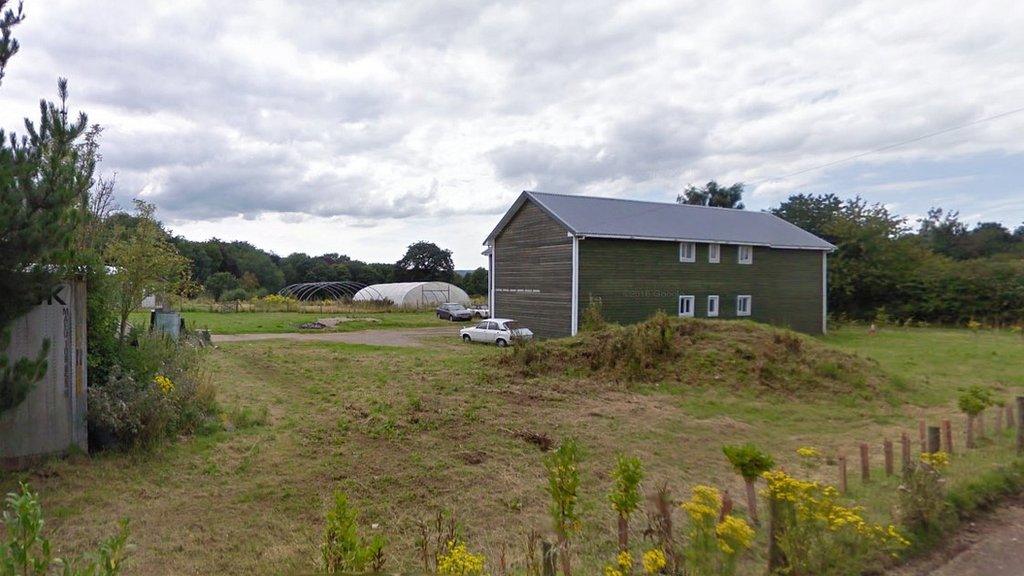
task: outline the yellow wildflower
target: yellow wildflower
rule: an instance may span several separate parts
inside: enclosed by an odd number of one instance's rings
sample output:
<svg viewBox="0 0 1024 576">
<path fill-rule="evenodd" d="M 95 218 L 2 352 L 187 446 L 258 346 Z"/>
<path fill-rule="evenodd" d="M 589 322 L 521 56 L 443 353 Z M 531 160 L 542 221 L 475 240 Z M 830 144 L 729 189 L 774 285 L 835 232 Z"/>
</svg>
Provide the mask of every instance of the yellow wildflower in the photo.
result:
<svg viewBox="0 0 1024 576">
<path fill-rule="evenodd" d="M 651 549 L 644 552 L 642 559 L 642 563 L 645 574 L 655 574 L 661 571 L 667 564 L 667 559 L 663 551 L 659 549 Z"/>
<path fill-rule="evenodd" d="M 628 573 L 631 569 L 633 564 L 633 559 L 629 551 L 624 550 L 618 553 L 617 560 L 617 564 L 623 571 Z"/>
<path fill-rule="evenodd" d="M 166 395 L 170 394 L 175 388 L 174 383 L 167 377 L 163 375 L 157 375 L 154 379 L 154 381 L 163 394 Z"/>
<path fill-rule="evenodd" d="M 720 550 L 727 555 L 735 555 L 750 547 L 753 541 L 755 534 L 754 530 L 743 519 L 730 515 L 724 518 L 716 527 L 716 534 Z"/>
<path fill-rule="evenodd" d="M 605 567 L 604 574 L 606 576 L 625 576 L 621 570 L 614 566 L 610 565 Z"/>
<path fill-rule="evenodd" d="M 801 447 L 796 450 L 799 457 L 805 458 L 812 459 L 821 457 L 821 453 L 817 448 L 811 447 Z"/>
<path fill-rule="evenodd" d="M 447 551 L 437 558 L 437 571 L 439 576 L 484 576 L 485 559 L 484 555 L 471 553 L 467 548 L 465 543 L 452 541 L 448 543 Z"/>
<path fill-rule="evenodd" d="M 926 452 L 920 454 L 920 461 L 939 471 L 949 465 L 949 457 L 947 453 L 939 451 L 941 452 L 930 453 Z"/>
</svg>

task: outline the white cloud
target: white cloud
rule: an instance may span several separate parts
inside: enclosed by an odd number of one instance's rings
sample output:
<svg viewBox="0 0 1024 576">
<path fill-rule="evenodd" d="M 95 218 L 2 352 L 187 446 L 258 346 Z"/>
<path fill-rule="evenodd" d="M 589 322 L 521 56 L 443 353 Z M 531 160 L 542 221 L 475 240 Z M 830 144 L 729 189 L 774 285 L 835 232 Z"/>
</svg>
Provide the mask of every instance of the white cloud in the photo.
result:
<svg viewBox="0 0 1024 576">
<path fill-rule="evenodd" d="M 29 0 L 27 22 L 15 32 L 23 46 L 0 90 L 0 126 L 17 127 L 52 90 L 56 75 L 70 76 L 73 104 L 107 127 L 104 137 L 105 171 L 118 171 L 124 196 L 146 192 L 177 230 L 193 237 L 239 238 L 278 252 L 334 250 L 365 259 L 395 260 L 402 247 L 421 238 L 453 247 L 459 267 L 480 265 L 479 243 L 520 188 L 671 199 L 687 183 L 709 180 L 757 182 L 846 158 L 853 154 L 1018 107 L 1024 102 L 1024 77 L 1020 73 L 1024 18 L 1013 2 L 656 2 L 541 2 L 511 3 L 417 2 L 191 3 Z M 763 208 L 795 191 L 829 185 L 897 205 L 902 195 L 939 184 L 947 198 L 971 198 L 973 170 L 963 174 L 891 174 L 913 163 L 966 162 L 972 157 L 1003 158 L 1003 169 L 1021 175 L 1023 113 L 887 151 L 836 169 L 814 171 L 748 188 L 748 208 Z M 1019 212 L 981 212 L 979 219 L 1024 219 L 1014 186 L 982 205 Z M 841 169 L 892 175 L 891 180 L 829 179 Z"/>
</svg>

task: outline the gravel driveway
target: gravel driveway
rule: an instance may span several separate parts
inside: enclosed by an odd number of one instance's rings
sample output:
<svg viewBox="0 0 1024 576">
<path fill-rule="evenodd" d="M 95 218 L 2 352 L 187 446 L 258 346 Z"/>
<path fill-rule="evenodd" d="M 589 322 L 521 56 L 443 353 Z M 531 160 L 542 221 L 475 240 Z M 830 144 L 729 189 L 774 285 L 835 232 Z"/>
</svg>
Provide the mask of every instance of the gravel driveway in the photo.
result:
<svg viewBox="0 0 1024 576">
<path fill-rule="evenodd" d="M 443 327 L 367 330 L 347 332 L 264 333 L 252 334 L 211 335 L 212 343 L 244 342 L 272 340 L 283 340 L 305 342 L 337 342 L 374 345 L 408 347 L 424 346 L 424 339 L 437 336 L 449 336 L 455 341 L 458 336 L 458 329 L 463 326 L 447 326 Z"/>
<path fill-rule="evenodd" d="M 961 530 L 952 543 L 932 556 L 894 573 L 895 576 L 1007 576 L 1024 574 L 1024 504 L 1017 502 L 1001 508 L 976 522 L 971 523 Z"/>
</svg>

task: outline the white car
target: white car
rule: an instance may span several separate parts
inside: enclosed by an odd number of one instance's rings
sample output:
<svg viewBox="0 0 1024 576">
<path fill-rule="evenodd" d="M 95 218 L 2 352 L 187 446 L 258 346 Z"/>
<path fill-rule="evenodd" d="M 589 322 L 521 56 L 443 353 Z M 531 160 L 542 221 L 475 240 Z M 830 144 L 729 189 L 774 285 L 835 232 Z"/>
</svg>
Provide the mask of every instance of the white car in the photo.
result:
<svg viewBox="0 0 1024 576">
<path fill-rule="evenodd" d="M 476 342 L 493 343 L 500 347 L 506 347 L 516 339 L 528 340 L 533 338 L 532 331 L 522 326 L 515 320 L 496 318 L 483 321 L 474 326 L 461 329 L 460 334 L 464 342 Z"/>
</svg>

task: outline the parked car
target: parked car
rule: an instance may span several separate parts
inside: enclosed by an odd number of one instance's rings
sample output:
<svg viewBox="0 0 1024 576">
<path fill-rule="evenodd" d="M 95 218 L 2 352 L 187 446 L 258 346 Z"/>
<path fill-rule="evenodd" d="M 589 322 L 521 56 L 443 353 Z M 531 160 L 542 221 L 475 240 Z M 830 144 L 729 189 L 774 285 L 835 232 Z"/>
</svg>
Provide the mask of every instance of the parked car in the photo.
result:
<svg viewBox="0 0 1024 576">
<path fill-rule="evenodd" d="M 444 303 L 436 309 L 437 318 L 444 320 L 448 320 L 453 322 L 460 321 L 467 321 L 472 319 L 473 315 L 472 311 L 462 305 L 457 303 Z"/>
<path fill-rule="evenodd" d="M 476 342 L 493 343 L 500 347 L 505 347 L 517 339 L 529 340 L 533 338 L 533 332 L 514 320 L 497 318 L 483 321 L 474 326 L 461 329 L 460 334 L 464 342 Z"/>
<path fill-rule="evenodd" d="M 473 318 L 478 318 L 485 319 L 490 317 L 490 309 L 486 306 L 482 306 L 478 305 L 476 306 L 471 306 L 469 309 L 472 314 Z"/>
</svg>

